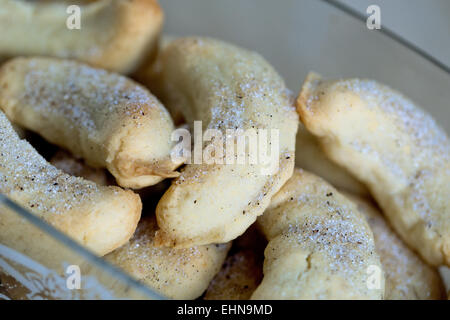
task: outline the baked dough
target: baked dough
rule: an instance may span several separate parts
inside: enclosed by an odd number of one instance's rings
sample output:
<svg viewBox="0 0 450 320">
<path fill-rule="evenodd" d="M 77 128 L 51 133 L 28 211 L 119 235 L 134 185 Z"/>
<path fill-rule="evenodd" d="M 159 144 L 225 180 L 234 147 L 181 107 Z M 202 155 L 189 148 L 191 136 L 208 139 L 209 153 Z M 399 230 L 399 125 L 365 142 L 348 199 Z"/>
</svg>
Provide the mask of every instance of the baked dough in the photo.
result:
<svg viewBox="0 0 450 320">
<path fill-rule="evenodd" d="M 350 79 L 348 80 L 326 81 L 316 74 L 309 74 L 297 99 L 297 107 L 303 123 L 321 142 L 323 149 L 333 161 L 343 166 L 368 186 L 372 194 L 394 228 L 409 246 L 418 251 L 429 264 L 436 266 L 443 264 L 450 265 L 450 141 L 446 134 L 429 115 L 401 94 L 390 88 L 371 80 Z"/>
<path fill-rule="evenodd" d="M 355 205 L 322 179 L 297 168 L 292 177 L 273 198 L 270 206 L 257 221 L 269 242 L 265 250 L 264 273 L 263 281 L 253 294 L 251 299 L 382 299 L 384 292 L 384 278 L 379 258 L 376 252 L 372 233 L 365 219 L 358 211 Z M 375 277 L 372 282 L 371 276 Z"/>
<path fill-rule="evenodd" d="M 295 166 L 317 175 L 330 183 L 337 188 L 349 191 L 349 192 L 363 196 L 370 196 L 369 192 L 366 186 L 357 180 L 344 168 L 334 163 L 328 159 L 326 155 L 322 150 L 316 137 L 309 133 L 301 123 L 298 129 L 296 140 L 295 162 Z"/>
<path fill-rule="evenodd" d="M 265 174 L 261 162 L 250 164 L 188 164 L 159 202 L 156 211 L 158 223 L 160 230 L 157 235 L 158 243 L 169 246 L 182 247 L 202 244 L 227 242 L 239 236 L 250 226 L 269 204 L 271 198 L 292 174 L 294 163 L 295 137 L 299 118 L 292 107 L 293 100 L 283 81 L 273 68 L 259 55 L 217 40 L 191 37 L 193 38 L 179 38 L 169 43 L 160 55 L 161 72 L 157 80 L 162 91 L 161 98 L 173 115 L 178 110 L 183 114 L 191 128 L 194 121 L 202 121 L 203 130 L 216 129 L 226 136 L 226 129 L 266 129 L 270 137 L 270 129 L 279 130 L 279 158 L 277 169 L 273 174 Z M 212 146 L 213 142 L 204 144 L 204 150 Z"/>
<path fill-rule="evenodd" d="M 68 174 L 86 179 L 94 182 L 98 185 L 108 185 L 108 177 L 105 170 L 100 168 L 93 168 L 86 165 L 81 159 L 77 159 L 69 153 L 61 149 L 54 154 L 50 160 L 50 163 L 57 168 Z"/>
<path fill-rule="evenodd" d="M 212 279 L 219 270 L 225 259 L 230 246 L 229 244 L 215 244 L 178 249 L 155 246 L 154 237 L 157 227 L 155 216 L 141 218 L 135 234 L 128 243 L 106 256 L 106 260 L 119 267 L 127 273 L 167 297 L 175 299 L 195 299 L 203 293 Z"/>
<path fill-rule="evenodd" d="M 171 135 L 174 128 L 170 115 L 157 99 L 144 88 L 133 81 L 122 76 L 73 61 L 50 58 L 15 58 L 0 67 L 0 106 L 11 120 L 26 128 L 37 132 L 50 142 L 66 149 L 76 156 L 84 158 L 88 165 L 95 167 L 106 167 L 116 179 L 118 184 L 124 187 L 139 188 L 154 184 L 168 177 L 175 177 L 179 173 L 172 171 L 180 164 L 172 161 L 170 155 L 172 146 Z"/>
<path fill-rule="evenodd" d="M 441 279 L 437 271 L 422 261 L 420 257 L 406 246 L 386 222 L 376 207 L 367 200 L 357 196 L 344 192 L 344 195 L 357 204 L 359 210 L 366 218 L 374 234 L 375 245 L 380 258 L 383 269 L 385 273 L 385 300 L 424 300 L 426 299 L 435 300 L 443 298 L 444 288 Z"/>
<path fill-rule="evenodd" d="M 211 282 L 205 294 L 205 300 L 249 300 L 252 294 L 259 284 L 262 278 L 262 269 L 258 262 L 258 258 L 254 252 L 250 250 L 243 250 L 235 253 L 227 258 L 221 270 L 214 278 Z"/>
<path fill-rule="evenodd" d="M 264 250 L 267 244 L 265 237 L 258 230 L 255 223 L 241 236 L 235 240 L 228 256 L 220 271 L 211 282 L 204 296 L 204 300 L 246 300 L 250 299 L 251 295 L 261 282 L 263 274 L 262 269 L 264 257 Z"/>
<path fill-rule="evenodd" d="M 139 196 L 130 191 L 124 190 L 118 187 L 107 187 L 99 186 L 92 182 L 66 174 L 54 167 L 38 154 L 29 143 L 19 138 L 4 114 L 0 111 L 0 191 L 14 201 L 99 255 L 103 255 L 117 248 L 127 242 L 136 228 L 140 215 L 142 206 Z M 3 225 L 0 213 L 0 228 L 9 228 L 9 232 L 14 229 L 14 225 Z"/>
<path fill-rule="evenodd" d="M 149 57 L 155 50 L 163 21 L 163 12 L 156 0 L 126 0 L 72 1 L 38 1 L 0 0 L 0 30 L 4 30 L 0 35 L 0 56 L 25 56 L 39 55 L 66 58 L 72 58 L 105 69 L 121 73 L 128 73 L 133 71 Z M 72 15 L 66 12 L 70 5 L 79 5 L 81 12 L 81 29 L 69 29 L 66 23 Z"/>
<path fill-rule="evenodd" d="M 162 34 L 159 41 L 158 45 L 158 49 L 154 58 L 151 62 L 144 66 L 138 69 L 132 76 L 132 78 L 145 85 L 156 97 L 160 98 L 164 96 L 163 82 L 161 83 L 160 79 L 163 68 L 162 57 L 165 50 L 169 44 L 179 37 L 177 37 L 172 35 Z M 186 123 L 186 119 L 185 119 L 181 110 L 183 108 L 169 108 L 168 111 L 169 111 L 174 122 L 175 126 L 184 128 L 189 129 L 189 127 Z"/>
</svg>

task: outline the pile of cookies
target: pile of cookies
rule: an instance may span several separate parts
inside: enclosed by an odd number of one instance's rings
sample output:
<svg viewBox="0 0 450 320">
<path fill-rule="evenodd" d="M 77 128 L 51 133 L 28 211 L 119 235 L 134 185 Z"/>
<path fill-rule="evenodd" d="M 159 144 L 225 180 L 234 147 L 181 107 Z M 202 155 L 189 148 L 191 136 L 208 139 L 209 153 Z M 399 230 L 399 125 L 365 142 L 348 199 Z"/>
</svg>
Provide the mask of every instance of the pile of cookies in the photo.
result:
<svg viewBox="0 0 450 320">
<path fill-rule="evenodd" d="M 436 268 L 450 265 L 450 139 L 429 115 L 402 94 L 373 80 L 352 79 L 328 80 L 314 73 L 308 74 L 296 98 L 286 87 L 283 80 L 268 62 L 258 54 L 215 39 L 196 37 L 159 39 L 163 18 L 162 10 L 155 0 L 119 0 L 79 1 L 84 26 L 76 32 L 65 27 L 67 3 L 59 1 L 0 1 L 0 49 L 0 134 L 0 191 L 31 212 L 138 280 L 168 297 L 179 299 L 417 299 L 439 299 L 444 297 L 444 286 Z M 227 136 L 227 130 L 277 130 L 276 168 L 269 174 L 262 174 L 262 163 L 194 162 L 182 157 L 173 157 L 177 141 L 172 137 L 177 128 L 187 128 L 192 132 L 197 121 L 205 129 L 213 129 Z M 38 135 L 60 150 L 45 158 L 18 131 Z M 211 148 L 217 140 L 205 138 L 201 145 L 203 151 Z M 0 213 L 0 227 L 14 233 L 14 226 L 6 226 Z"/>
</svg>

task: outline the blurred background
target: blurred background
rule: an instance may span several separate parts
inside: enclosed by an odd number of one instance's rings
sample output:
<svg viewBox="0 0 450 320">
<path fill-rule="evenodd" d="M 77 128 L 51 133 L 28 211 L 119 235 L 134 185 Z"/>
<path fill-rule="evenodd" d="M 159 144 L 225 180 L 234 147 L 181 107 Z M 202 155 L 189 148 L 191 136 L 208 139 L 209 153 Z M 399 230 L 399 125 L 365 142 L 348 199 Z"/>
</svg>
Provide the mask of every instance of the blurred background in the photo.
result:
<svg viewBox="0 0 450 320">
<path fill-rule="evenodd" d="M 366 10 L 368 6 L 374 4 L 380 6 L 382 17 L 382 24 L 404 38 L 428 53 L 448 66 L 450 66 L 450 0 L 431 0 L 427 1 L 421 0 L 335 0 L 335 1 L 346 5 L 356 10 L 362 14 L 366 14 Z"/>
<path fill-rule="evenodd" d="M 328 78 L 340 78 L 349 77 L 370 78 L 384 83 L 402 92 L 430 112 L 437 121 L 450 133 L 450 69 L 444 65 L 450 66 L 450 0 L 335 0 L 329 2 L 318 0 L 230 0 L 224 1 L 186 0 L 161 0 L 160 2 L 165 11 L 164 33 L 177 36 L 201 35 L 213 37 L 227 41 L 262 54 L 284 78 L 289 88 L 296 94 L 309 71 L 315 71 Z M 381 30 L 369 30 L 366 24 L 367 7 L 372 4 L 379 5 L 381 13 Z M 388 28 L 440 62 L 436 63 L 425 58 L 413 48 L 406 46 L 383 33 L 383 27 Z M 357 18 L 337 8 L 336 3 L 343 3 L 360 12 L 363 18 Z"/>
</svg>

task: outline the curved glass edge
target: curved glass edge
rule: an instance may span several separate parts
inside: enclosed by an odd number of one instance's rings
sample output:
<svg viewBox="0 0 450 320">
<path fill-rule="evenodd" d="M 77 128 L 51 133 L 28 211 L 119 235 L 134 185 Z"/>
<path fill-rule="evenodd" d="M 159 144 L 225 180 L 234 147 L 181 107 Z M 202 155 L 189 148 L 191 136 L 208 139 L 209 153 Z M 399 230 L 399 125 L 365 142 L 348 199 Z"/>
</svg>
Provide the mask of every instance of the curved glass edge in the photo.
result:
<svg viewBox="0 0 450 320">
<path fill-rule="evenodd" d="M 125 286 L 137 291 L 139 297 L 150 299 L 164 299 L 164 298 L 124 273 L 101 258 L 98 257 L 66 236 L 26 210 L 13 202 L 0 193 L 0 204 L 3 204 L 42 231 L 59 242 L 69 250 L 74 252 L 90 262 L 101 271 L 105 271 L 115 278 L 119 279 Z M 379 33 L 393 41 L 400 44 L 417 55 L 421 58 L 432 64 L 448 75 L 450 74 L 450 68 L 415 46 L 388 29 L 382 28 Z M 343 4 L 335 2 L 331 0 L 321 0 L 331 7 L 354 18 L 362 22 L 366 19 L 364 16 Z M 0 293 L 0 299 L 8 298 Z M 0 246 L 0 254 L 2 248 Z M 115 299 L 115 296 L 110 297 Z"/>
<path fill-rule="evenodd" d="M 383 26 L 380 30 L 369 30 L 362 16 L 357 14 L 352 15 L 341 7 L 336 7 L 333 2 L 313 0 L 283 0 L 282 4 L 269 0 L 248 1 L 230 0 L 225 2 L 196 0 L 170 0 L 161 3 L 167 17 L 163 33 L 174 36 L 190 36 L 195 35 L 213 37 L 259 53 L 279 72 L 294 95 L 298 92 L 308 72 L 313 71 L 322 74 L 324 78 L 367 78 L 381 82 L 401 92 L 429 112 L 446 131 L 450 134 L 449 108 L 450 94 L 450 75 L 445 66 L 433 60 L 427 55 L 400 38 Z"/>
<path fill-rule="evenodd" d="M 2 194 L 0 194 L 0 213 L 5 229 L 8 223 L 13 223 L 19 232 L 25 230 L 28 234 L 20 234 L 18 238 L 6 239 L 8 233 L 0 235 L 0 282 L 3 287 L 0 293 L 0 299 L 143 299 L 160 300 L 165 298 L 94 254 L 36 216 L 32 214 Z M 81 279 L 77 285 L 77 269 Z M 18 239 L 17 243 L 13 242 Z"/>
<path fill-rule="evenodd" d="M 404 38 L 399 35 L 390 29 L 384 26 L 378 31 L 381 33 L 395 41 L 401 44 L 410 50 L 413 51 L 439 68 L 446 72 L 450 75 L 450 67 L 420 48 Z M 343 3 L 339 2 L 335 0 L 322 0 L 322 1 L 347 14 L 364 23 L 366 21 L 366 17 L 358 11 L 350 7 Z"/>
</svg>

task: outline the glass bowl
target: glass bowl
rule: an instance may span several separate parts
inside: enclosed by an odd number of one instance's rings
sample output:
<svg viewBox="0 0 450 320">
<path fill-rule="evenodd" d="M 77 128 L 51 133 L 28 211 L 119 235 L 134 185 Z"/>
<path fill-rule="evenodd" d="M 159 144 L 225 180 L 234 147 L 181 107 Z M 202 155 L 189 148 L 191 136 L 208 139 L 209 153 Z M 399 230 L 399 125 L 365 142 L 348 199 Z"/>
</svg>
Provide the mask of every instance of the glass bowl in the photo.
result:
<svg viewBox="0 0 450 320">
<path fill-rule="evenodd" d="M 308 71 L 316 71 L 327 77 L 355 77 L 375 79 L 401 91 L 427 110 L 450 133 L 450 69 L 383 27 L 379 30 L 369 30 L 366 26 L 365 18 L 344 6 L 331 1 L 305 0 L 285 0 L 281 1 L 261 0 L 231 0 L 225 1 L 213 0 L 160 0 L 166 16 L 164 33 L 176 36 L 198 35 L 218 38 L 260 53 L 274 66 L 285 79 L 288 87 L 294 92 L 298 91 Z M 0 195 L 0 214 L 14 222 L 28 227 L 29 233 L 20 235 L 20 241 L 0 236 L 0 299 L 164 299 L 156 291 L 145 286 L 93 254 L 4 196 Z M 82 276 L 81 289 L 74 290 L 70 282 L 73 265 L 80 266 Z"/>
</svg>

